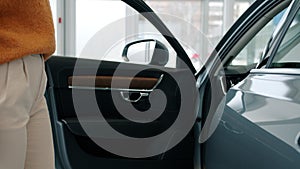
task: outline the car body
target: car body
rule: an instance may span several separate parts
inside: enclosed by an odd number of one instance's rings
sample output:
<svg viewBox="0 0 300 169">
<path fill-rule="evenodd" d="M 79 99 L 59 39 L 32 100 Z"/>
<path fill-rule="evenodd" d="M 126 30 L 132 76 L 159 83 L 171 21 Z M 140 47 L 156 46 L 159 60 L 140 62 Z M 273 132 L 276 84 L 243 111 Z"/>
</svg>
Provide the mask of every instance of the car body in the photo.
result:
<svg viewBox="0 0 300 169">
<path fill-rule="evenodd" d="M 229 90 L 224 100 L 225 107 L 222 113 L 218 127 L 209 141 L 205 143 L 208 163 L 207 168 L 245 168 L 299 168 L 300 164 L 300 149 L 299 140 L 300 120 L 298 96 L 297 95 L 299 89 L 298 81 L 299 75 L 297 49 L 296 39 L 298 39 L 297 19 L 299 15 L 299 1 L 293 1 L 285 13 L 284 17 L 271 38 L 265 50 L 266 51 L 260 64 L 254 69 L 250 73 L 247 77 Z M 229 156 L 227 152 L 231 152 Z"/>
<path fill-rule="evenodd" d="M 57 169 L 108 168 L 112 169 L 121 168 L 127 169 L 138 168 L 156 168 L 160 169 L 171 168 L 241 169 L 251 168 L 262 169 L 268 168 L 279 169 L 295 169 L 300 167 L 299 162 L 300 155 L 297 140 L 299 128 L 299 116 L 297 100 L 297 95 L 287 95 L 279 89 L 292 89 L 291 93 L 297 93 L 299 89 L 297 85 L 298 81 L 297 70 L 270 70 L 266 69 L 250 70 L 266 66 L 262 63 L 268 62 L 269 53 L 275 49 L 278 37 L 283 36 L 284 29 L 279 28 L 266 40 L 264 54 L 254 61 L 244 65 L 238 65 L 232 64 L 239 54 L 260 31 L 278 15 L 283 11 L 292 12 L 295 7 L 289 5 L 297 5 L 300 1 L 283 1 L 261 0 L 255 1 L 252 5 L 238 20 L 219 43 L 200 71 L 196 71 L 187 53 L 178 41 L 172 34 L 164 24 L 142 0 L 130 1 L 123 1 L 143 15 L 144 11 L 149 14 L 143 16 L 152 23 L 175 51 L 185 65 L 177 64 L 176 68 L 168 68 L 158 64 L 146 65 L 65 57 L 53 57 L 46 62 L 46 69 L 48 77 L 48 82 L 46 94 L 53 130 Z M 117 131 L 131 137 L 142 139 L 158 135 L 170 128 L 176 119 L 182 103 L 179 85 L 170 74 L 165 72 L 170 72 L 183 83 L 189 75 L 193 75 L 195 83 L 191 90 L 200 91 L 196 98 L 191 98 L 192 107 L 189 112 L 184 113 L 195 115 L 195 120 L 190 124 L 192 128 L 178 144 L 169 150 L 168 144 L 154 142 L 152 146 L 163 144 L 166 150 L 159 154 L 147 157 L 133 157 L 117 155 L 98 145 L 94 141 L 81 124 L 96 130 L 108 123 Z M 163 90 L 168 100 L 163 115 L 149 123 L 133 122 L 123 117 L 114 104 L 113 97 L 121 102 L 128 102 L 140 111 L 145 112 L 152 106 L 158 112 L 161 108 L 150 103 L 148 96 L 156 89 Z M 97 111 L 91 107 L 94 98 L 105 119 L 97 119 Z M 111 138 L 104 136 L 99 132 L 92 136 L 99 139 L 126 142 L 118 138 Z M 117 87 L 112 86 L 112 79 L 116 80 Z M 115 76 L 116 70 L 121 71 L 121 76 Z M 152 99 L 160 101 L 160 97 L 154 95 Z M 217 119 L 217 126 L 213 123 L 210 119 Z M 252 112 L 258 116 L 245 116 Z M 282 115 L 283 110 L 289 111 L 287 115 Z M 122 86 L 125 81 L 130 87 Z M 257 119 L 261 113 L 264 119 Z M 143 150 L 152 147 L 138 147 Z M 278 116 L 279 121 L 271 121 Z M 74 98 L 74 94 L 78 94 L 78 98 Z M 225 106 L 220 109 L 220 104 Z M 284 16 L 282 20 L 289 18 Z M 292 142 L 294 136 L 296 141 Z M 78 106 L 83 103 L 83 107 Z M 279 104 L 281 109 L 277 108 Z"/>
</svg>

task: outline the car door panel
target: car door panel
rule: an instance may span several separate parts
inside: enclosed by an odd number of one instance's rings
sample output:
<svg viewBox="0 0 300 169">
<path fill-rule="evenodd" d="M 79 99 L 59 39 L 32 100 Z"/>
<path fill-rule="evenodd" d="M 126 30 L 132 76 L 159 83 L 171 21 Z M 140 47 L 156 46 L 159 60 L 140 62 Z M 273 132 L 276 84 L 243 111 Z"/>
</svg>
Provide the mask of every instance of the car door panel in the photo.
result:
<svg viewBox="0 0 300 169">
<path fill-rule="evenodd" d="M 153 157 L 137 159 L 127 158 L 115 155 L 105 150 L 93 142 L 88 136 L 81 126 L 84 123 L 89 126 L 95 127 L 95 130 L 104 123 L 109 123 L 109 125 L 117 131 L 125 135 L 137 138 L 144 138 L 154 136 L 163 132 L 171 126 L 177 117 L 180 106 L 180 94 L 177 84 L 166 72 L 170 71 L 180 77 L 185 75 L 190 70 L 184 69 L 159 68 L 155 66 L 128 64 L 121 70 L 122 74 L 119 76 L 113 76 L 120 63 L 104 61 L 100 61 L 61 57 L 53 57 L 47 61 L 46 66 L 48 78 L 48 85 L 46 95 L 49 106 L 54 133 L 54 137 L 61 137 L 55 138 L 56 152 L 60 162 L 64 164 L 69 164 L 70 169 L 83 168 L 126 168 L 192 168 L 193 164 L 194 140 L 193 132 L 191 131 L 182 142 L 172 149 L 162 154 Z M 147 110 L 152 106 L 153 110 L 160 111 L 160 107 L 155 107 L 155 102 L 160 101 L 159 96 L 153 96 L 154 103 L 150 104 L 149 97 L 152 91 L 158 89 L 162 90 L 166 93 L 167 101 L 166 108 L 159 118 L 150 123 L 135 123 L 123 117 L 115 106 L 111 93 L 115 94 L 117 100 L 121 102 L 128 102 L 121 93 L 124 92 L 127 94 L 126 98 L 139 101 L 130 103 L 138 110 L 142 112 Z M 79 91 L 82 96 L 90 94 L 92 90 L 95 93 L 96 99 L 102 114 L 105 119 L 100 120 L 96 120 L 93 110 L 86 109 L 83 113 L 84 115 L 80 122 L 76 113 L 72 96 L 72 90 Z M 129 75 L 141 68 L 145 69 L 132 78 Z M 91 69 L 96 67 L 99 68 L 95 76 L 90 73 Z M 92 137 L 99 137 L 102 139 L 121 139 L 119 138 L 101 138 L 101 134 Z M 112 79 L 116 81 L 117 86 L 111 86 Z M 73 74 L 75 68 L 80 71 L 80 74 Z M 141 92 L 149 94 L 142 97 L 139 96 Z M 76 61 L 83 63 L 76 67 Z M 130 82 L 129 89 L 125 86 Z M 95 85 L 91 86 L 91 80 Z"/>
<path fill-rule="evenodd" d="M 236 86 L 230 89 L 226 97 L 226 108 L 224 109 L 222 117 L 216 131 L 206 144 L 205 155 L 206 167 L 215 169 L 222 168 L 241 168 L 246 169 L 254 168 L 258 169 L 271 168 L 286 169 L 284 168 L 295 169 L 300 167 L 300 149 L 295 140 L 300 129 L 299 124 L 299 108 L 293 108 L 294 106 L 299 107 L 299 104 L 290 101 L 295 99 L 292 93 L 298 93 L 298 89 L 293 86 L 300 78 L 293 78 L 282 75 L 275 75 L 260 73 L 252 73 L 246 79 Z M 283 89 L 293 89 L 296 91 L 287 91 Z M 268 86 L 268 89 L 261 87 Z M 291 108 L 287 111 L 287 107 Z"/>
<path fill-rule="evenodd" d="M 267 125 L 262 127 L 255 119 L 247 118 L 247 113 L 256 113 L 256 118 L 260 117 L 273 118 L 272 116 L 266 117 L 266 113 L 272 112 L 271 106 L 276 107 L 283 101 L 282 98 L 286 90 L 287 86 L 283 85 L 270 84 L 262 83 L 264 75 L 261 74 L 254 77 L 249 76 L 250 70 L 256 67 L 255 63 L 250 65 L 239 64 L 230 64 L 237 54 L 235 51 L 239 51 L 245 47 L 239 44 L 245 37 L 250 39 L 245 44 L 255 37 L 262 27 L 249 38 L 253 30 L 257 28 L 256 23 L 263 23 L 263 20 L 267 18 L 266 22 L 272 22 L 272 18 L 282 11 L 286 9 L 291 2 L 289 1 L 256 1 L 244 14 L 229 31 L 237 32 L 226 35 L 224 40 L 230 41 L 231 45 L 218 44 L 225 48 L 220 50 L 219 56 L 223 65 L 217 61 L 209 63 L 216 65 L 208 72 L 213 75 L 210 81 L 215 88 L 204 91 L 204 97 L 210 101 L 212 95 L 221 97 L 225 94 L 226 100 L 225 109 L 217 113 L 222 113 L 217 129 L 213 133 L 213 135 L 201 146 L 202 156 L 202 167 L 208 169 L 247 169 L 254 168 L 259 169 L 272 168 L 277 169 L 292 168 L 290 169 L 299 168 L 299 151 L 291 146 L 274 134 L 271 130 L 281 131 L 277 127 Z M 204 103 L 202 118 L 205 119 L 208 117 L 209 108 Z M 264 94 L 271 91 L 275 94 L 273 98 Z M 296 133 L 292 138 L 295 146 Z M 248 88 L 246 89 L 240 89 L 241 84 Z M 245 58 L 252 57 L 248 52 Z M 270 81 L 279 81 L 279 79 L 274 78 Z M 246 25 L 238 24 L 240 22 L 246 23 Z M 267 104 L 269 109 L 265 109 Z M 217 112 L 214 109 L 212 113 Z M 268 45 L 267 43 L 262 45 Z"/>
</svg>

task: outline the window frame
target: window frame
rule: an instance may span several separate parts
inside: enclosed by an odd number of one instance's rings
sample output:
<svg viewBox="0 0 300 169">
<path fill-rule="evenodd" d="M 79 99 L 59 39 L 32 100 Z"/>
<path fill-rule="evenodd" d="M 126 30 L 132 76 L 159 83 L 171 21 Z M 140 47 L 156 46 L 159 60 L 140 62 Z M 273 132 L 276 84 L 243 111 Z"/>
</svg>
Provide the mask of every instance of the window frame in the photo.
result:
<svg viewBox="0 0 300 169">
<path fill-rule="evenodd" d="M 286 6 L 285 7 L 284 2 L 281 2 L 280 5 L 281 6 L 280 10 L 271 12 L 269 12 L 273 10 L 270 10 L 266 15 L 265 13 L 263 17 L 265 21 L 261 20 L 261 19 L 252 23 L 252 22 L 247 24 L 251 24 L 251 26 L 249 25 L 245 28 L 244 32 L 234 45 L 230 47 L 230 48 L 226 54 L 227 55 L 221 55 L 220 59 L 222 60 L 222 64 L 221 64 L 216 72 L 219 72 L 221 68 L 225 68 L 229 66 L 230 66 L 230 64 L 239 54 L 260 31 L 278 14 L 286 9 L 288 12 L 288 9 L 291 4 Z M 265 56 L 265 54 L 262 54 L 261 59 L 256 65 L 257 66 L 258 66 Z M 276 27 L 274 31 L 269 38 L 270 39 L 272 40 L 277 28 Z M 268 15 L 272 15 L 272 13 L 276 13 L 272 18 Z M 267 48 L 265 48 L 263 53 L 266 53 Z M 244 65 L 244 67 L 250 66 L 248 65 Z M 237 45 L 241 45 L 238 48 Z M 228 41 L 231 40 L 229 37 Z M 267 45 L 268 44 L 264 45 L 267 46 Z"/>
<path fill-rule="evenodd" d="M 294 20 L 295 16 L 297 15 L 300 10 L 300 0 L 293 0 L 289 8 L 291 8 L 287 11 L 288 13 L 285 19 L 282 23 L 277 29 L 279 30 L 279 33 L 275 36 L 273 45 L 271 46 L 267 56 L 270 56 L 266 65 L 266 68 L 272 68 L 272 65 L 278 51 L 291 25 Z"/>
</svg>

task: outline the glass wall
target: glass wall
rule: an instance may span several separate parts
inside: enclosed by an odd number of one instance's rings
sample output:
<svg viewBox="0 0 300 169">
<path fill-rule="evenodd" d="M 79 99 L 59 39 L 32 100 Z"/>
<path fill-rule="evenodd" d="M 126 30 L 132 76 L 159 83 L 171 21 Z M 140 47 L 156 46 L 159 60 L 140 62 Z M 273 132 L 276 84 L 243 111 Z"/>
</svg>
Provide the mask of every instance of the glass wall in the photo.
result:
<svg viewBox="0 0 300 169">
<path fill-rule="evenodd" d="M 161 17 L 172 31 L 183 43 L 188 44 L 188 48 L 190 48 L 197 53 L 193 57 L 198 56 L 205 60 L 212 52 L 212 51 L 222 37 L 230 27 L 238 18 L 251 4 L 252 0 L 247 1 L 243 0 L 183 0 L 185 1 L 179 0 L 146 0 L 147 4 L 153 8 L 159 15 L 166 14 L 182 19 L 183 21 L 169 19 L 163 16 Z M 186 49 L 189 51 L 191 49 Z"/>
<path fill-rule="evenodd" d="M 237 18 L 250 6 L 253 0 L 231 0 L 227 1 L 223 0 L 145 0 L 147 4 L 154 9 L 172 32 L 179 40 L 186 50 L 191 59 L 204 61 L 210 54 L 220 39 Z M 57 49 L 61 51 L 66 51 L 68 46 L 73 46 L 71 54 L 78 57 L 90 39 L 100 30 L 121 19 L 127 17 L 121 24 L 120 22 L 117 33 L 125 37 L 142 32 L 146 32 L 150 30 L 149 25 L 143 17 L 129 17 L 136 13 L 122 2 L 114 0 L 66 0 L 64 1 L 50 0 L 54 17 L 55 25 L 57 29 Z M 66 5 L 69 1 L 74 4 L 74 12 L 62 12 L 69 8 Z M 70 23 L 75 25 L 64 26 L 63 23 Z M 64 8 L 60 12 L 60 5 Z M 74 22 L 66 22 L 69 20 L 74 20 Z M 65 35 L 71 32 L 70 36 Z M 69 52 L 59 52 L 65 54 Z"/>
</svg>

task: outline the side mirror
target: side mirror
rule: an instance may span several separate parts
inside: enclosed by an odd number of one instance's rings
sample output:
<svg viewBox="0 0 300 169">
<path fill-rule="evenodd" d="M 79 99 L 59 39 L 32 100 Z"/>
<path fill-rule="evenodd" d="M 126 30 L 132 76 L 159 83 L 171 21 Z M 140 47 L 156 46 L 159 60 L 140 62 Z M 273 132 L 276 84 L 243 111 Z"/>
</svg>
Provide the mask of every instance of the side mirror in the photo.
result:
<svg viewBox="0 0 300 169">
<path fill-rule="evenodd" d="M 126 62 L 132 61 L 133 62 L 153 65 L 164 66 L 168 63 L 169 59 L 169 52 L 165 45 L 159 41 L 158 40 L 150 39 L 147 39 L 143 40 L 135 41 L 126 45 L 123 50 L 122 57 Z"/>
</svg>

